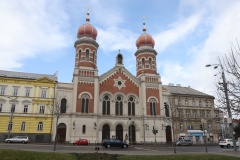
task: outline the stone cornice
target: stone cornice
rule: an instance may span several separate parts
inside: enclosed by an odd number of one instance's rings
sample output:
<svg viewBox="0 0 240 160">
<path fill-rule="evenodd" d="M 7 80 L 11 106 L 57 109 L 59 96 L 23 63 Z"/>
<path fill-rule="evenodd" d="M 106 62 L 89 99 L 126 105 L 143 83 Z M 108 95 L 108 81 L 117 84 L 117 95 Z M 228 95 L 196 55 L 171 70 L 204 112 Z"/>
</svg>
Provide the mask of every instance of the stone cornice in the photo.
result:
<svg viewBox="0 0 240 160">
<path fill-rule="evenodd" d="M 95 40 L 85 39 L 77 39 L 79 40 L 75 41 L 74 48 L 75 46 L 75 49 L 78 44 L 89 43 L 95 45 L 98 49 L 99 45 Z"/>
<path fill-rule="evenodd" d="M 150 52 L 155 54 L 156 56 L 157 54 L 157 52 L 153 49 L 139 49 L 135 52 L 135 56 L 136 56 L 141 53 Z"/>
</svg>

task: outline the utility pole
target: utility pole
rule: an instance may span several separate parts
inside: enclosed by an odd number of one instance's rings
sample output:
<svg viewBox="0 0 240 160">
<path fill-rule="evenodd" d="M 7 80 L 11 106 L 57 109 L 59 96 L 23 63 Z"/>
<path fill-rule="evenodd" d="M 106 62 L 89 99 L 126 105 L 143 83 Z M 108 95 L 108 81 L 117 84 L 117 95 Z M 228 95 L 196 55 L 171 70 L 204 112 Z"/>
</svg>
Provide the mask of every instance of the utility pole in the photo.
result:
<svg viewBox="0 0 240 160">
<path fill-rule="evenodd" d="M 144 112 L 143 115 L 143 128 L 144 140 L 144 146 L 145 144 L 145 129 L 146 131 L 145 121 Z"/>
<path fill-rule="evenodd" d="M 207 147 L 206 140 L 207 136 L 206 136 L 204 123 L 203 122 L 203 126 L 204 136 L 204 141 L 206 154 L 208 152 Z"/>
<path fill-rule="evenodd" d="M 224 71 L 223 67 L 221 63 L 220 58 L 219 60 L 220 64 L 213 64 L 215 70 L 219 65 L 221 68 L 222 74 L 222 78 L 223 82 L 222 84 L 224 89 L 224 93 L 225 95 L 227 108 L 228 114 L 229 130 L 230 128 L 233 143 L 234 151 L 237 151 L 235 136 L 233 132 L 234 132 L 232 120 L 232 116 L 230 104 L 229 100 L 228 91 L 227 84 Z M 207 65 L 205 66 L 208 67 L 212 66 L 213 65 L 209 64 Z M 219 84 L 221 84 L 220 82 Z"/>
<path fill-rule="evenodd" d="M 227 107 L 229 119 L 230 121 L 229 126 L 231 133 L 233 143 L 234 151 L 237 151 L 235 136 L 233 132 L 234 132 L 232 120 L 232 115 L 230 106 L 228 92 L 226 80 L 223 68 L 221 64 L 220 64 L 222 71 L 222 76 L 223 82 L 224 92 L 225 94 Z"/>
</svg>

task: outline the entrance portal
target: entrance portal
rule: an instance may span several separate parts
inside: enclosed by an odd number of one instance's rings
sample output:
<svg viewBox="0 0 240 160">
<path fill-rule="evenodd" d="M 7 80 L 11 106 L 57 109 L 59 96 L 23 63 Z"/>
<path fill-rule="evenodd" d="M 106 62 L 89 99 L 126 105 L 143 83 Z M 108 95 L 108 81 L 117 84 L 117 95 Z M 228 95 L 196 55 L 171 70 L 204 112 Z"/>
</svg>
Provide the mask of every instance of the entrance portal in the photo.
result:
<svg viewBox="0 0 240 160">
<path fill-rule="evenodd" d="M 66 140 L 66 124 L 62 123 L 61 122 L 58 126 L 57 133 L 57 141 L 60 143 L 64 143 Z"/>
<path fill-rule="evenodd" d="M 105 139 L 110 138 L 110 129 L 109 125 L 105 124 L 102 129 L 102 140 Z"/>
<path fill-rule="evenodd" d="M 172 139 L 171 126 L 167 125 L 169 126 L 166 126 L 166 143 L 172 143 Z"/>
</svg>

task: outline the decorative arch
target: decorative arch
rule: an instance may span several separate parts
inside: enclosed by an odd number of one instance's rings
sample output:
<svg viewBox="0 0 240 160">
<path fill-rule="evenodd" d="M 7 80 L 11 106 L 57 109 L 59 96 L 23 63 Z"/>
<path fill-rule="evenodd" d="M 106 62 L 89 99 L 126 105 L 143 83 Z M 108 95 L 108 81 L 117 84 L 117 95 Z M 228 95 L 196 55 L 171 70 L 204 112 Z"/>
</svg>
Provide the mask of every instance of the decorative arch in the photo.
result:
<svg viewBox="0 0 240 160">
<path fill-rule="evenodd" d="M 88 94 L 89 95 L 90 99 L 93 99 L 93 97 L 91 93 L 87 92 L 81 92 L 78 97 L 80 99 L 81 98 L 83 94 Z"/>
<path fill-rule="evenodd" d="M 99 128 L 101 128 L 106 124 L 108 124 L 110 127 L 110 129 L 114 127 L 114 125 L 110 122 L 112 121 L 106 120 L 104 121 L 99 124 Z"/>
<path fill-rule="evenodd" d="M 151 100 L 152 98 L 156 100 L 157 103 L 159 103 L 158 99 L 154 96 L 150 96 L 147 100 L 147 102 L 150 102 L 150 98 Z"/>
<path fill-rule="evenodd" d="M 106 92 L 102 92 L 99 96 L 101 100 L 103 99 L 105 95 L 109 95 L 111 100 L 114 96 L 111 92 L 105 91 Z"/>
<path fill-rule="evenodd" d="M 129 97 L 133 96 L 134 98 L 135 96 L 136 102 L 139 102 L 139 97 L 134 93 L 128 93 L 126 96 L 126 101 Z"/>
</svg>

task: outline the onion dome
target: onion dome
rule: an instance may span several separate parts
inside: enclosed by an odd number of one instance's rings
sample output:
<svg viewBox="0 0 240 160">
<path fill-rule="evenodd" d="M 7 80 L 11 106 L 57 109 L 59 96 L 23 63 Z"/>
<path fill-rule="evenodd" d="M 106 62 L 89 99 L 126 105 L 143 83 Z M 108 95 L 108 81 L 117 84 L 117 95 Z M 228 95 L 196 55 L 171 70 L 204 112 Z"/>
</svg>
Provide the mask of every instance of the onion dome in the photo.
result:
<svg viewBox="0 0 240 160">
<path fill-rule="evenodd" d="M 96 39 L 97 35 L 97 30 L 88 22 L 90 22 L 89 11 L 87 14 L 86 20 L 86 24 L 83 25 L 79 27 L 77 34 L 77 38 L 80 38 L 84 36 L 91 37 L 94 39 Z"/>
<path fill-rule="evenodd" d="M 146 32 L 145 22 L 143 22 L 143 34 L 140 35 L 136 41 L 136 45 L 138 49 L 140 46 L 150 46 L 154 48 L 155 42 L 153 38 L 148 34 Z"/>
</svg>

